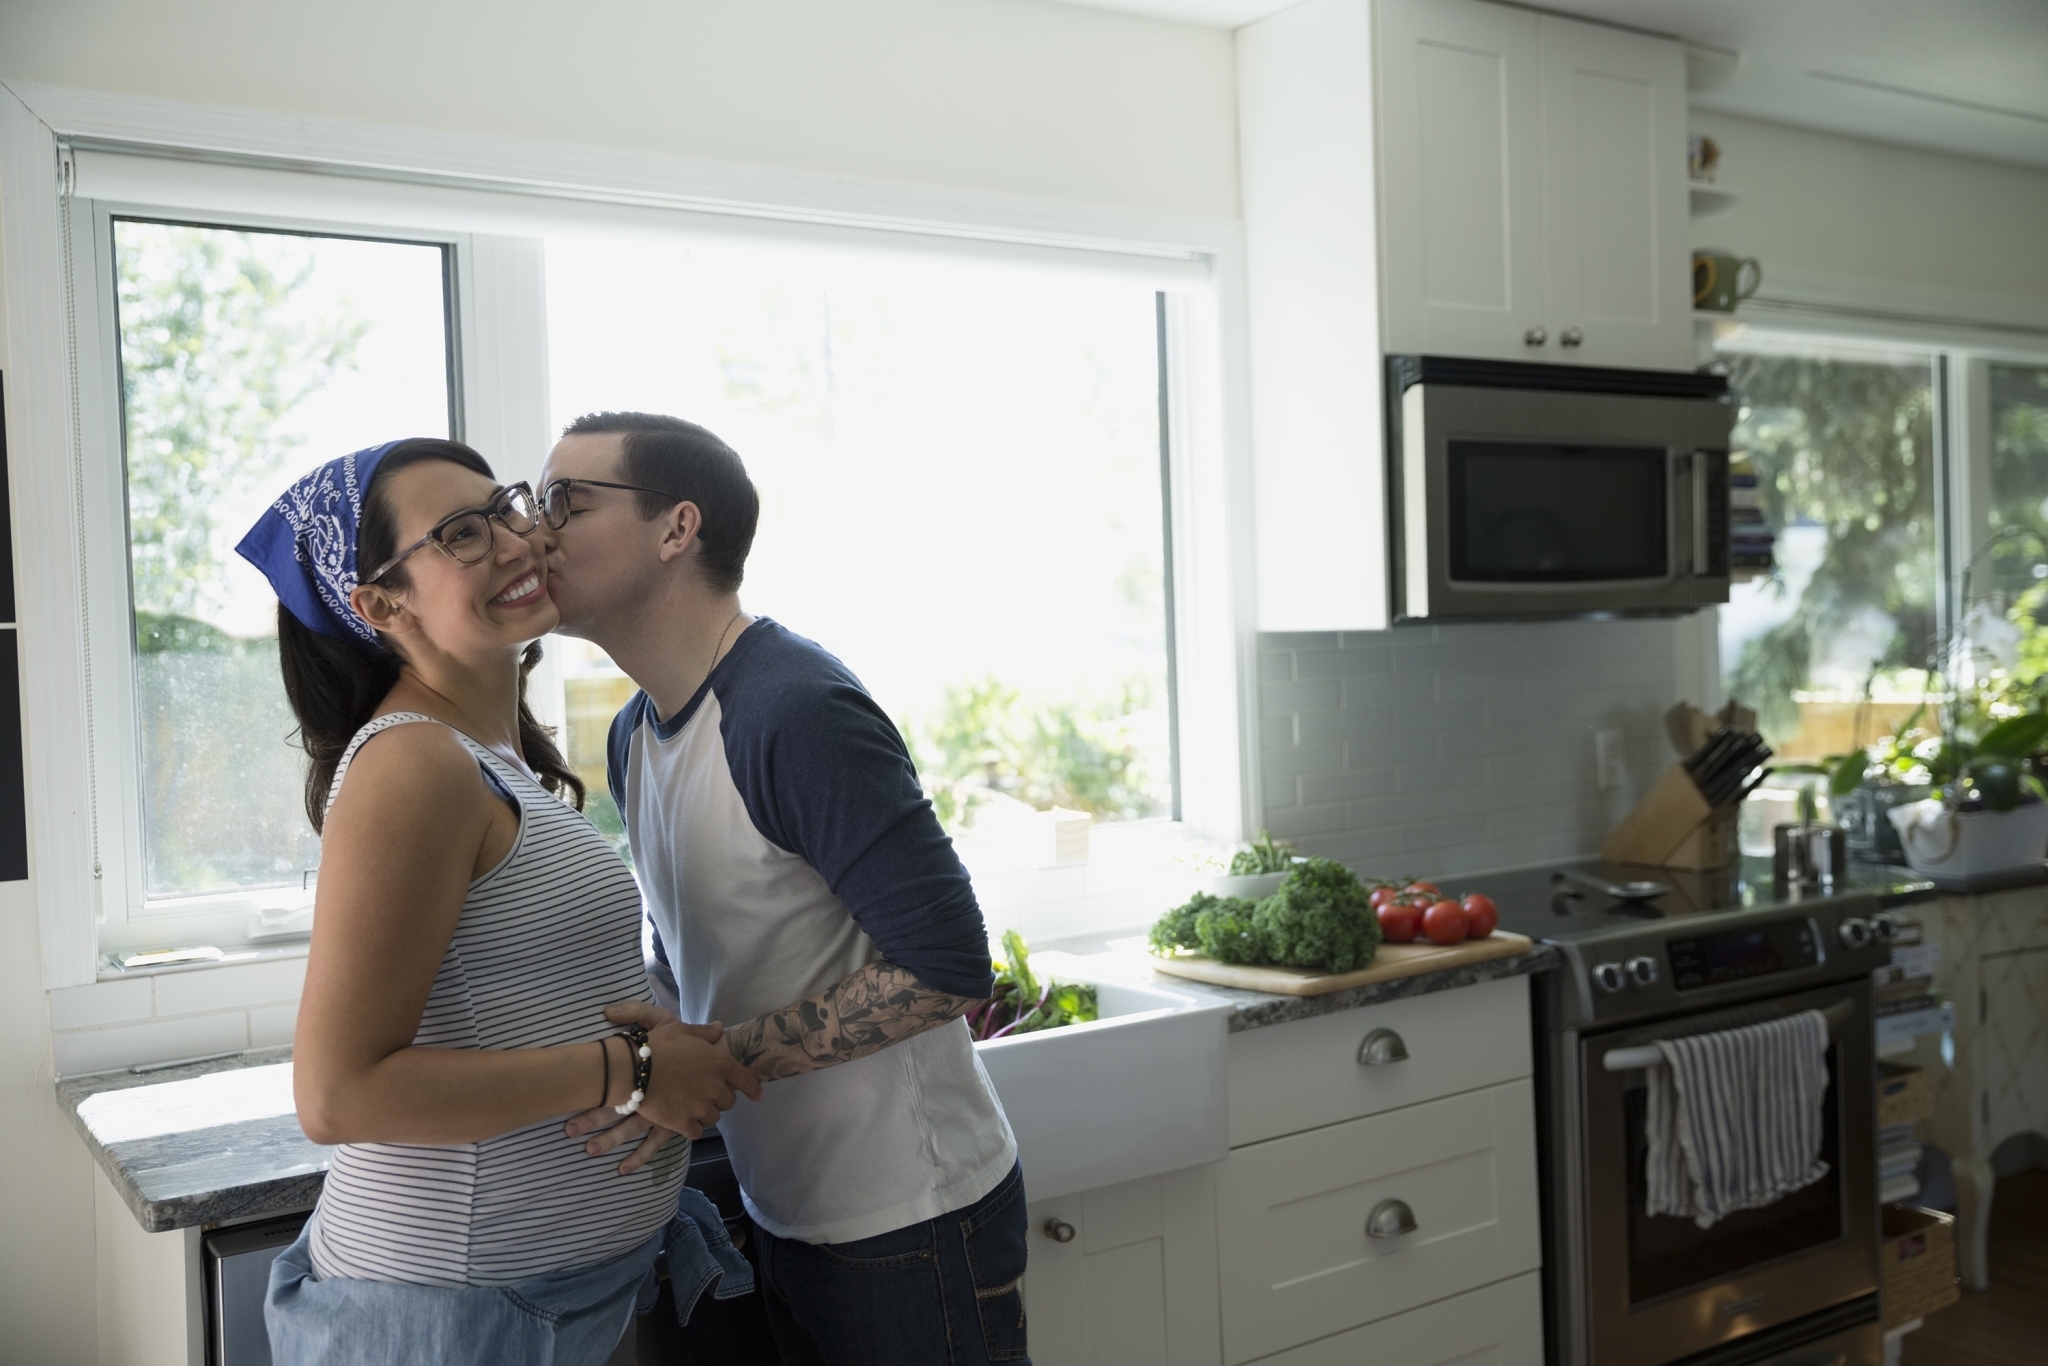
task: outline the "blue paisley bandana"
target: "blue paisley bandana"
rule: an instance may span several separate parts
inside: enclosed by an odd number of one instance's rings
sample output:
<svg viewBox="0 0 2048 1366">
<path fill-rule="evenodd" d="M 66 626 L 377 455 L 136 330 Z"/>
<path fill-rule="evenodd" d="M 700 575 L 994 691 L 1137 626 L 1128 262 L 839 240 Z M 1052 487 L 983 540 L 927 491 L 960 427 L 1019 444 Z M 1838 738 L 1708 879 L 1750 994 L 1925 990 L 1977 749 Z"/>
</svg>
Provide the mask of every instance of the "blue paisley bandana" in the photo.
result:
<svg viewBox="0 0 2048 1366">
<path fill-rule="evenodd" d="M 358 533 L 364 498 L 381 460 L 403 441 L 393 441 L 352 453 L 323 464 L 290 486 L 263 514 L 235 549 L 267 577 L 280 601 L 305 627 L 332 637 L 378 645 L 375 633 L 350 607 L 349 596 L 358 583 Z"/>
</svg>

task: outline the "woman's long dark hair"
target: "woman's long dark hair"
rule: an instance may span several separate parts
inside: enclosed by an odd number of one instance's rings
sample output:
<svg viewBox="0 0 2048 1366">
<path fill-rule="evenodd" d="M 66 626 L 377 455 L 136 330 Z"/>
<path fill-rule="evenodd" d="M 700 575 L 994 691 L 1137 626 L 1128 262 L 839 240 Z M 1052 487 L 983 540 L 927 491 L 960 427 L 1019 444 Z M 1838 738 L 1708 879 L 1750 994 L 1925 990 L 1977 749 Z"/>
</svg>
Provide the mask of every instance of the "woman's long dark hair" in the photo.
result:
<svg viewBox="0 0 2048 1366">
<path fill-rule="evenodd" d="M 310 759 L 304 794 L 306 813 L 316 833 L 323 830 L 328 793 L 339 761 L 356 732 L 369 722 L 400 677 L 401 657 L 392 651 L 315 632 L 280 605 L 278 619 L 281 670 L 287 696 L 299 724 L 299 741 Z M 406 467 L 429 460 L 446 460 L 496 480 L 483 456 L 459 442 L 421 438 L 395 447 L 382 461 L 366 492 L 358 538 L 358 564 L 373 566 L 386 562 L 396 550 L 396 517 L 383 493 L 389 476 Z M 525 760 L 545 788 L 583 808 L 586 784 L 569 767 L 554 740 L 554 729 L 540 725 L 526 704 L 526 680 L 543 655 L 537 641 L 528 646 L 521 661 L 518 718 L 519 744 Z M 407 584 L 404 564 L 389 571 L 382 582 L 398 589 Z"/>
</svg>

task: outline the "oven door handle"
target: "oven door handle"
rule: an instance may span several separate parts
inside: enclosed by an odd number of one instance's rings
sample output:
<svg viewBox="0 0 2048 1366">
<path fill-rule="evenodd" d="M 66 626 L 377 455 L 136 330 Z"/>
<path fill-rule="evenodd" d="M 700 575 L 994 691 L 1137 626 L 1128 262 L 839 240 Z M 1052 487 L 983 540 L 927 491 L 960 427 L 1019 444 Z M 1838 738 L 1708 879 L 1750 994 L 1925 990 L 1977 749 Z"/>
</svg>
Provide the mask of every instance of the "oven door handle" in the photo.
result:
<svg viewBox="0 0 2048 1366">
<path fill-rule="evenodd" d="M 1655 1045 L 1611 1049 L 1603 1056 L 1603 1067 L 1608 1071 L 1617 1072 L 1660 1066 L 1664 1060 L 1661 1052 Z M 1823 1011 L 1831 1034 L 1849 1021 L 1854 1011 L 1854 1000 L 1843 1000 L 1829 1006 Z"/>
</svg>

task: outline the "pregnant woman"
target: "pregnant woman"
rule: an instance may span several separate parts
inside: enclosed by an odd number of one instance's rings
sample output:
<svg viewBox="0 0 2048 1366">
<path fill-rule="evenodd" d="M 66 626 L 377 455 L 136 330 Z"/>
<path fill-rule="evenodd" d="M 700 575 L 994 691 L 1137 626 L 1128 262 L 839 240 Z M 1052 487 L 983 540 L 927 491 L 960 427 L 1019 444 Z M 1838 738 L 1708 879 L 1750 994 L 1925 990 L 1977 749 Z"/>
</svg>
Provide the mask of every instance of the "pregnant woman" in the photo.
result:
<svg viewBox="0 0 2048 1366">
<path fill-rule="evenodd" d="M 301 1124 L 315 1142 L 338 1145 L 318 1206 L 299 1240 L 275 1262 L 265 1315 L 280 1366 L 387 1363 L 603 1363 L 621 1337 L 664 1252 L 683 1314 L 707 1287 L 721 1298 L 749 1290 L 752 1278 L 708 1201 L 683 1188 L 686 1141 L 758 1084 L 704 1026 L 620 1031 L 603 1014 L 605 1004 L 647 996 L 640 951 L 640 900 L 632 875 L 579 811 L 583 787 L 524 703 L 525 676 L 539 657 L 534 641 L 555 626 L 535 500 L 526 485 L 498 486 L 482 456 L 457 442 L 414 438 L 331 460 L 287 489 L 238 547 L 278 591 L 281 671 L 310 761 L 306 813 L 323 838 L 315 927 L 295 1041 L 295 1093 Z M 564 1119 L 601 1103 L 661 1125 L 621 1164 L 565 1131 Z"/>
</svg>

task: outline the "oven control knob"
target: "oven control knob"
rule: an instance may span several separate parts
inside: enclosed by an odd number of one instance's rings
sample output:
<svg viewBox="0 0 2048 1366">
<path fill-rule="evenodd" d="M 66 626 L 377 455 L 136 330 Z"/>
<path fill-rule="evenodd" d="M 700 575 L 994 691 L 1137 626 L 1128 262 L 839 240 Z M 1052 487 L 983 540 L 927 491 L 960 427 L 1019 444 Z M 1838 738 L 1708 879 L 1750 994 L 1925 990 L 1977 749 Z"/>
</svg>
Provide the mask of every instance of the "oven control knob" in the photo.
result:
<svg viewBox="0 0 2048 1366">
<path fill-rule="evenodd" d="M 1594 966 L 1590 973 L 1592 981 L 1602 991 L 1610 994 L 1619 992 L 1627 986 L 1628 980 L 1623 968 L 1620 964 L 1612 962 L 1603 962 Z"/>
<path fill-rule="evenodd" d="M 1659 965 L 1655 958 L 1648 956 L 1638 956 L 1629 960 L 1626 966 L 1629 976 L 1635 985 L 1645 987 L 1655 984 L 1659 977 Z"/>
<path fill-rule="evenodd" d="M 1882 914 L 1872 919 L 1871 926 L 1876 939 L 1879 943 L 1888 945 L 1893 943 L 1903 934 L 1904 928 L 1897 918 L 1888 914 Z"/>
<path fill-rule="evenodd" d="M 1873 933 L 1871 922 L 1855 917 L 1842 919 L 1838 927 L 1838 939 L 1843 947 L 1852 950 L 1861 949 L 1871 944 Z"/>
</svg>

